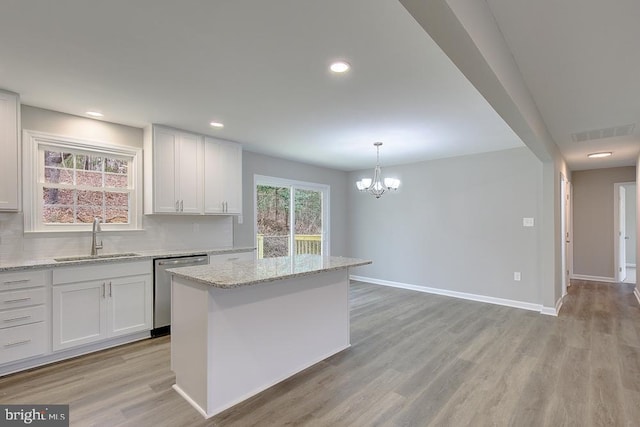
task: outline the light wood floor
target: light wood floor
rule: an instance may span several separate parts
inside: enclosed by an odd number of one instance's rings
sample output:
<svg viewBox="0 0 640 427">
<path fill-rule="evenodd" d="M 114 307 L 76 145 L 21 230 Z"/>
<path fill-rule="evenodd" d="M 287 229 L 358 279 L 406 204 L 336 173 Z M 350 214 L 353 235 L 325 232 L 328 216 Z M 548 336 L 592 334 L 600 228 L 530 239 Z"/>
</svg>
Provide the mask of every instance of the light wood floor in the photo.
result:
<svg viewBox="0 0 640 427">
<path fill-rule="evenodd" d="M 169 337 L 147 340 L 0 379 L 0 403 L 70 403 L 71 425 L 132 426 L 417 426 L 640 426 L 640 307 L 632 294 L 633 286 L 585 282 L 575 282 L 557 319 L 528 311 L 360 283 L 351 284 L 352 347 L 206 422 L 205 420 L 169 387 L 174 383 L 169 366 Z"/>
</svg>

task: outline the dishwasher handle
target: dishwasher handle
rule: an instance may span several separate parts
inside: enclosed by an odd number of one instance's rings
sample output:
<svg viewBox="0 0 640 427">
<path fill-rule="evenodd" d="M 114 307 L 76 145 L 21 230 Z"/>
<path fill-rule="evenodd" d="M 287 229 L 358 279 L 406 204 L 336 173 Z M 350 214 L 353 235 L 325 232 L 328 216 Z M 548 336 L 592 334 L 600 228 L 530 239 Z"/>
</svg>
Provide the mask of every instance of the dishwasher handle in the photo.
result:
<svg viewBox="0 0 640 427">
<path fill-rule="evenodd" d="M 160 261 L 159 260 L 158 265 L 162 266 L 166 265 L 170 265 L 172 266 L 197 263 L 202 263 L 207 261 L 207 257 L 202 257 L 200 258 L 179 259 L 171 260 Z"/>
</svg>

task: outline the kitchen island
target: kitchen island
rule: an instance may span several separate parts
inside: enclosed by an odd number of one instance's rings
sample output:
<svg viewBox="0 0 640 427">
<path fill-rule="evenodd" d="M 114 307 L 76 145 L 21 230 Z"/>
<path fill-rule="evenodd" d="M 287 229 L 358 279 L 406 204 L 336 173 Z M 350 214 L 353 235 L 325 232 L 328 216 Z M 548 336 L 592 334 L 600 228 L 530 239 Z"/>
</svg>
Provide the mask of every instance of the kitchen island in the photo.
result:
<svg viewBox="0 0 640 427">
<path fill-rule="evenodd" d="M 237 261 L 169 270 L 172 274 L 171 365 L 176 377 L 174 389 L 203 415 L 208 418 L 252 396 L 322 360 L 349 347 L 350 343 L 348 294 L 349 288 L 349 268 L 368 264 L 372 261 L 342 257 L 324 257 L 317 255 L 298 255 L 293 257 L 284 257 L 245 261 Z"/>
</svg>

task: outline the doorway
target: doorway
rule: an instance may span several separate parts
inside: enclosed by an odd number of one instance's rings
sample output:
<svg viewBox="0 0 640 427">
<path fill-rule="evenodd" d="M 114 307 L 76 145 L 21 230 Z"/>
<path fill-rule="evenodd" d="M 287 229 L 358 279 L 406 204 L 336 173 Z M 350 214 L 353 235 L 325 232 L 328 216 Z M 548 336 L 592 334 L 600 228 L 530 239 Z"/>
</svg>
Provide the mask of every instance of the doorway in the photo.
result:
<svg viewBox="0 0 640 427">
<path fill-rule="evenodd" d="M 636 283 L 636 242 L 637 238 L 636 209 L 636 183 L 632 182 L 614 183 L 614 257 L 616 269 L 616 282 Z"/>
<path fill-rule="evenodd" d="M 562 277 L 562 298 L 567 294 L 567 289 L 570 285 L 570 278 L 573 274 L 572 236 L 571 206 L 572 198 L 572 187 L 570 182 L 566 180 L 565 176 L 561 172 L 560 176 L 561 214 L 561 267 L 563 272 Z"/>
<path fill-rule="evenodd" d="M 254 179 L 255 203 L 255 230 L 257 253 L 258 258 L 267 258 L 308 254 L 329 256 L 329 186 L 324 185 L 256 175 Z"/>
</svg>

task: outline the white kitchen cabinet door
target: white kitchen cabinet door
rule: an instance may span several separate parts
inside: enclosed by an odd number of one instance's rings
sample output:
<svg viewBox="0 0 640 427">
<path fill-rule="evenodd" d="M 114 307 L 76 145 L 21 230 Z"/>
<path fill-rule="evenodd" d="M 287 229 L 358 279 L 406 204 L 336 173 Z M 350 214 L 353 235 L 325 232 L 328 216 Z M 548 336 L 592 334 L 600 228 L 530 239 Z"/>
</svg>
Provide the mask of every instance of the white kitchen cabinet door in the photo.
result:
<svg viewBox="0 0 640 427">
<path fill-rule="evenodd" d="M 237 143 L 206 137 L 204 145 L 204 168 L 205 214 L 219 214 L 242 215 L 242 147 Z"/>
<path fill-rule="evenodd" d="M 82 282 L 73 284 L 54 286 L 52 311 L 53 315 L 53 350 L 56 351 L 102 340 L 107 337 L 106 283 L 101 281 Z"/>
<path fill-rule="evenodd" d="M 162 128 L 154 128 L 153 133 L 153 165 L 145 165 L 145 167 L 152 167 L 154 176 L 153 187 L 154 198 L 153 201 L 155 213 L 178 213 L 178 197 L 176 194 L 176 160 L 175 158 L 179 143 L 179 135 L 174 131 Z"/>
<path fill-rule="evenodd" d="M 152 311 L 152 280 L 151 275 L 144 275 L 110 280 L 107 284 L 108 316 L 109 325 L 108 328 L 108 336 L 113 337 L 151 329 L 153 320 Z"/>
<path fill-rule="evenodd" d="M 20 187 L 19 182 L 20 164 L 19 141 L 19 95 L 10 92 L 0 91 L 0 150 L 2 154 L 0 157 L 0 211 L 18 211 L 20 208 Z"/>
<path fill-rule="evenodd" d="M 184 133 L 180 135 L 180 142 L 176 156 L 177 164 L 176 193 L 179 200 L 179 207 L 180 213 L 191 214 L 202 214 L 203 194 L 202 188 L 203 184 L 202 169 L 203 152 L 202 151 L 202 141 L 201 136 Z"/>
<path fill-rule="evenodd" d="M 201 136 L 178 130 L 154 125 L 151 132 L 152 137 L 145 141 L 145 150 L 152 151 L 152 155 L 146 156 L 147 162 L 144 167 L 149 169 L 145 174 L 145 190 L 152 188 L 152 201 L 145 206 L 145 213 L 198 214 L 203 214 L 203 144 Z M 151 158 L 151 164 L 147 160 Z"/>
</svg>

